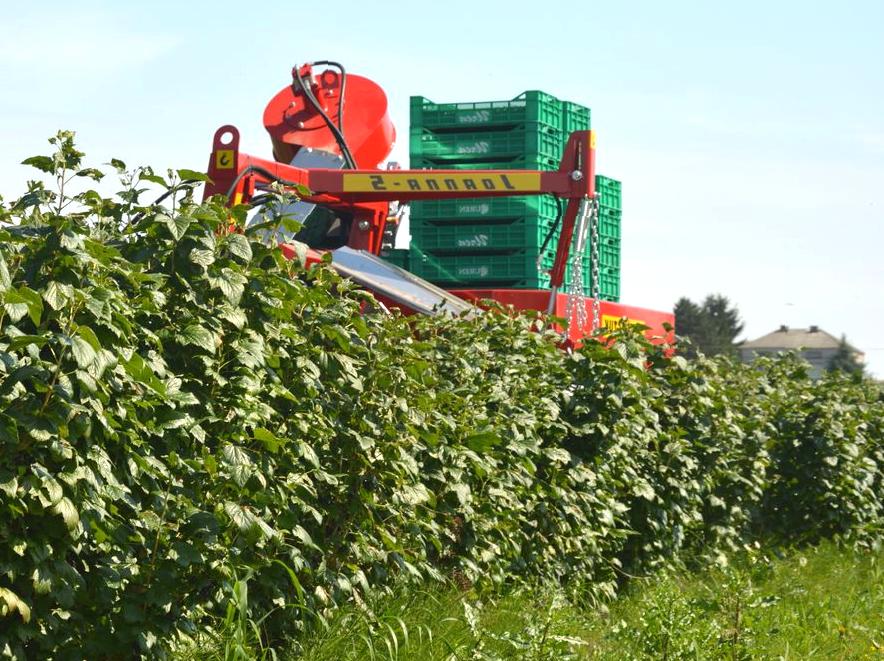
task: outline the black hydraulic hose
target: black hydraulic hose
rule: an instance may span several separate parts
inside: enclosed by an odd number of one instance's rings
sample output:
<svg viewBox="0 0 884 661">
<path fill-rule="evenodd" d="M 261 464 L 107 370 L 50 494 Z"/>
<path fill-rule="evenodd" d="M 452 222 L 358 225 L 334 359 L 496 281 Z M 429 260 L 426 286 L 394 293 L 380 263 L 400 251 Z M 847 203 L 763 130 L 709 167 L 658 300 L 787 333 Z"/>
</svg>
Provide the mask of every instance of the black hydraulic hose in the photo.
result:
<svg viewBox="0 0 884 661">
<path fill-rule="evenodd" d="M 339 70 L 341 78 L 340 91 L 340 98 L 338 110 L 338 127 L 343 138 L 344 137 L 343 112 L 345 99 L 346 73 L 345 69 L 342 64 L 334 61 L 323 60 L 319 61 L 313 62 L 311 66 L 330 66 Z"/>
<path fill-rule="evenodd" d="M 537 259 L 538 265 L 539 265 L 547 247 L 559 226 L 562 220 L 562 203 L 560 198 L 554 195 L 557 207 L 557 216 L 553 224 L 542 243 Z"/>
<path fill-rule="evenodd" d="M 259 166 L 251 165 L 242 170 L 233 181 L 226 194 L 228 200 L 235 190 L 237 185 L 241 181 L 243 177 L 252 172 L 257 172 L 271 181 L 294 187 L 299 185 L 298 183 L 278 177 L 265 168 Z"/>
<path fill-rule="evenodd" d="M 194 179 L 185 179 L 178 183 L 178 185 L 168 190 L 155 199 L 153 203 L 154 205 L 158 204 L 164 200 L 170 195 L 177 191 L 179 186 L 194 184 L 200 182 L 200 180 Z"/>
<path fill-rule="evenodd" d="M 174 187 L 169 189 L 155 199 L 152 205 L 160 204 L 164 200 L 178 190 L 178 187 L 193 184 L 200 183 L 200 180 L 194 179 L 185 179 L 180 182 Z M 139 222 L 144 216 L 146 212 L 140 212 L 134 216 L 130 222 L 133 224 Z"/>
<path fill-rule="evenodd" d="M 350 169 L 355 169 L 356 166 L 355 161 L 342 133 L 322 108 L 309 86 L 301 76 L 297 68 L 294 68 L 293 73 L 299 85 L 304 96 L 323 119 L 335 138 L 345 160 L 346 165 Z M 339 115 L 339 121 L 341 116 L 343 115 Z"/>
</svg>

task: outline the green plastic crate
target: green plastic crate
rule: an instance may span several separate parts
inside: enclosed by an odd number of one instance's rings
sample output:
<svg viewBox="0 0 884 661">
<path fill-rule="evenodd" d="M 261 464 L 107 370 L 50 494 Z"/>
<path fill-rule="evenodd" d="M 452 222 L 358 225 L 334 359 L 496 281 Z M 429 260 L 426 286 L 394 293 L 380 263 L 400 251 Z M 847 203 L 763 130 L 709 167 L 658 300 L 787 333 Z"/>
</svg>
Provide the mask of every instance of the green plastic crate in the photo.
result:
<svg viewBox="0 0 884 661">
<path fill-rule="evenodd" d="M 529 217 L 542 218 L 555 218 L 559 211 L 555 199 L 549 195 L 533 195 L 527 196 L 472 198 L 437 200 L 424 200 L 412 202 L 410 206 L 411 219 L 428 220 L 449 219 L 484 221 L 510 220 Z"/>
<path fill-rule="evenodd" d="M 599 244 L 598 252 L 599 260 L 599 264 L 601 268 L 612 268 L 619 271 L 621 264 L 620 256 L 621 258 L 620 244 L 619 240 L 607 237 L 599 237 Z"/>
<path fill-rule="evenodd" d="M 620 298 L 620 270 L 611 268 L 603 267 L 599 269 L 599 293 L 602 300 L 615 302 L 619 302 Z"/>
<path fill-rule="evenodd" d="M 410 230 L 412 244 L 425 251 L 489 251 L 523 249 L 539 249 L 556 222 L 551 218 L 521 218 L 510 222 L 492 223 L 474 223 L 435 221 L 423 221 L 412 218 Z M 550 241 L 550 246 L 555 247 L 554 238 L 559 235 L 557 229 Z"/>
<path fill-rule="evenodd" d="M 524 206 L 514 202 L 510 209 L 515 212 L 540 207 L 545 213 L 513 218 L 502 215 L 508 208 L 504 205 L 495 210 L 487 208 L 487 202 L 503 202 L 520 198 L 490 198 L 486 201 L 477 200 L 464 205 L 459 209 L 472 215 L 458 215 L 455 204 L 466 200 L 426 201 L 431 205 L 429 218 L 413 209 L 410 223 L 412 243 L 424 250 L 464 249 L 481 250 L 496 250 L 539 247 L 555 221 L 557 213 L 555 201 L 546 196 L 548 203 L 541 203 L 536 207 Z M 620 267 L 620 212 L 608 209 L 601 209 L 599 227 L 599 252 L 602 266 Z M 558 238 L 560 226 L 554 233 L 554 239 Z M 535 195 L 534 202 L 545 198 Z M 499 212 L 500 216 L 491 216 L 492 211 Z"/>
<path fill-rule="evenodd" d="M 596 175 L 595 187 L 600 196 L 599 201 L 601 207 L 619 211 L 622 210 L 622 187 L 621 182 L 601 175 Z"/>
<path fill-rule="evenodd" d="M 541 170 L 548 171 L 557 170 L 561 159 L 535 156 L 528 157 L 521 155 L 512 158 L 490 161 L 478 162 L 474 161 L 466 162 L 450 160 L 443 158 L 418 158 L 413 156 L 410 160 L 412 169 L 433 169 L 474 170 L 503 169 Z"/>
<path fill-rule="evenodd" d="M 618 210 L 601 207 L 599 213 L 599 235 L 602 237 L 608 237 L 617 239 L 621 239 L 621 222 L 622 212 Z"/>
<path fill-rule="evenodd" d="M 412 273 L 429 281 L 447 286 L 509 287 L 514 288 L 549 288 L 550 278 L 548 271 L 553 267 L 555 255 L 551 250 L 545 254 L 538 270 L 535 250 L 524 250 L 502 255 L 476 254 L 438 255 L 423 251 L 419 247 L 411 246 L 410 267 Z"/>
<path fill-rule="evenodd" d="M 618 303 L 620 295 L 620 271 L 619 267 L 603 267 L 599 267 L 599 299 Z M 587 295 L 591 295 L 592 291 L 591 282 L 591 264 L 589 260 L 585 260 L 583 267 L 583 279 L 584 289 Z"/>
<path fill-rule="evenodd" d="M 590 109 L 575 103 L 567 102 L 563 102 L 563 122 L 562 126 L 566 139 L 574 131 L 590 129 Z"/>
<path fill-rule="evenodd" d="M 564 134 L 558 130 L 535 122 L 515 127 L 494 131 L 442 132 L 424 128 L 413 128 L 410 133 L 410 155 L 412 159 L 430 158 L 463 161 L 498 161 L 521 157 L 544 157 L 560 160 L 564 149 Z"/>
<path fill-rule="evenodd" d="M 409 257 L 410 253 L 409 249 L 393 249 L 384 251 L 380 254 L 381 258 L 403 269 L 408 270 L 409 264 Z"/>
<path fill-rule="evenodd" d="M 538 122 L 557 129 L 562 129 L 564 120 L 562 102 L 551 95 L 540 91 L 528 91 L 509 101 L 496 101 L 436 104 L 424 97 L 416 96 L 410 97 L 411 111 L 410 121 L 412 127 L 433 128 L 480 128 L 519 125 L 529 122 Z"/>
</svg>

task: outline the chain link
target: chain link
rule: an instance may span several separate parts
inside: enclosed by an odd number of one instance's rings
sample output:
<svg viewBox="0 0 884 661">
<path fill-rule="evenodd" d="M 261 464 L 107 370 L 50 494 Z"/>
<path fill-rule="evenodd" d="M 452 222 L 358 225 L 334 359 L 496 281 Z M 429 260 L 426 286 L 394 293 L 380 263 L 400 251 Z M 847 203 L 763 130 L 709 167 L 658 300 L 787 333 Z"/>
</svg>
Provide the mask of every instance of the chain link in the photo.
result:
<svg viewBox="0 0 884 661">
<path fill-rule="evenodd" d="M 565 316 L 570 327 L 575 323 L 577 328 L 582 329 L 586 327 L 586 311 L 585 292 L 583 282 L 583 264 L 586 253 L 588 221 L 592 222 L 592 201 L 587 198 L 582 201 L 574 232 L 573 249 L 569 261 L 571 269 L 567 292 L 567 300 Z"/>
<path fill-rule="evenodd" d="M 591 255 L 590 272 L 590 293 L 592 300 L 592 332 L 594 333 L 600 328 L 600 304 L 599 297 L 600 293 L 599 272 L 599 213 L 600 205 L 598 192 L 596 192 L 592 201 L 592 208 L 590 220 L 590 251 Z"/>
</svg>

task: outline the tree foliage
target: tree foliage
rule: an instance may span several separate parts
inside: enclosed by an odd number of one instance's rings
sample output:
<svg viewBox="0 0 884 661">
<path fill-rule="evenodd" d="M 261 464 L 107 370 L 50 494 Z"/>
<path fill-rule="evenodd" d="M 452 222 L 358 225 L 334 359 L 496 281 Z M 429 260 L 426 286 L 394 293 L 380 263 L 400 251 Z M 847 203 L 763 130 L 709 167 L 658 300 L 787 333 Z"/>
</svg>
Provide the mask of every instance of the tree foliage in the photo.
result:
<svg viewBox="0 0 884 661">
<path fill-rule="evenodd" d="M 710 295 L 699 305 L 684 296 L 675 303 L 676 332 L 681 336 L 690 340 L 691 344 L 685 347 L 686 354 L 694 357 L 698 350 L 708 356 L 725 355 L 734 355 L 736 351 L 735 341 L 742 331 L 744 326 L 740 319 L 738 309 L 723 295 Z"/>
<path fill-rule="evenodd" d="M 842 335 L 836 352 L 831 358 L 827 367 L 828 371 L 833 372 L 838 371 L 854 375 L 863 375 L 865 367 L 858 359 L 855 351 L 847 341 L 846 336 Z"/>
<path fill-rule="evenodd" d="M 367 297 L 323 264 L 306 269 L 242 227 L 247 209 L 193 199 L 192 171 L 158 174 L 112 162 L 124 185 L 113 199 L 71 187 L 102 175 L 84 166 L 69 133 L 55 138 L 56 154 L 28 161 L 56 179 L 56 191 L 32 181 L 25 196 L 0 210 L 0 652 L 16 658 L 106 658 L 135 655 L 162 656 L 175 646 L 205 635 L 232 608 L 246 608 L 267 646 L 321 619 L 331 607 L 399 584 L 453 578 L 470 583 L 553 580 L 588 600 L 612 597 L 623 576 L 687 558 L 712 558 L 758 536 L 805 542 L 836 533 L 862 542 L 880 539 L 884 501 L 884 404 L 875 385 L 834 374 L 815 384 L 795 357 L 740 366 L 724 357 L 687 360 L 625 328 L 612 346 L 592 340 L 572 355 L 558 349 L 558 336 L 539 315 L 500 310 L 469 319 L 363 314 Z M 168 187 L 164 204 L 141 204 L 147 182 Z"/>
</svg>

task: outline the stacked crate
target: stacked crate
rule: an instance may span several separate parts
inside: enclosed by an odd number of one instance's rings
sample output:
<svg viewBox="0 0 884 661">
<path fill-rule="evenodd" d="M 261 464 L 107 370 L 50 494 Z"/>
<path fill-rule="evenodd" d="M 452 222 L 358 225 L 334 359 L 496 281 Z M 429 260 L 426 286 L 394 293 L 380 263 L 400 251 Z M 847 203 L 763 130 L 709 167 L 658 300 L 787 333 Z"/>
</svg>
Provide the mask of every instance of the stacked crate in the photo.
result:
<svg viewBox="0 0 884 661">
<path fill-rule="evenodd" d="M 599 195 L 599 221 L 598 226 L 599 242 L 598 249 L 599 271 L 599 293 L 602 300 L 619 302 L 620 298 L 622 191 L 621 182 L 597 174 L 595 181 L 595 188 Z M 590 273 L 584 270 L 584 280 L 588 288 Z"/>
<path fill-rule="evenodd" d="M 477 198 L 420 201 L 412 203 L 410 216 L 411 240 L 410 270 L 421 277 L 447 287 L 545 288 L 549 286 L 549 270 L 553 264 L 558 232 L 555 221 L 559 214 L 557 201 L 549 195 L 519 197 Z M 510 101 L 469 103 L 435 104 L 422 97 L 411 97 L 410 167 L 436 169 L 512 169 L 557 170 L 568 137 L 572 131 L 589 129 L 590 110 L 538 91 L 528 91 Z M 588 292 L 590 265 L 588 255 L 584 263 L 584 285 Z M 617 219 L 616 261 L 619 290 L 619 215 Z M 601 269 L 614 261 L 609 251 L 599 257 Z M 541 256 L 540 247 L 551 230 L 554 236 Z"/>
<path fill-rule="evenodd" d="M 410 253 L 408 249 L 387 249 L 380 252 L 380 257 L 400 268 L 408 270 L 409 266 L 409 257 Z"/>
</svg>

